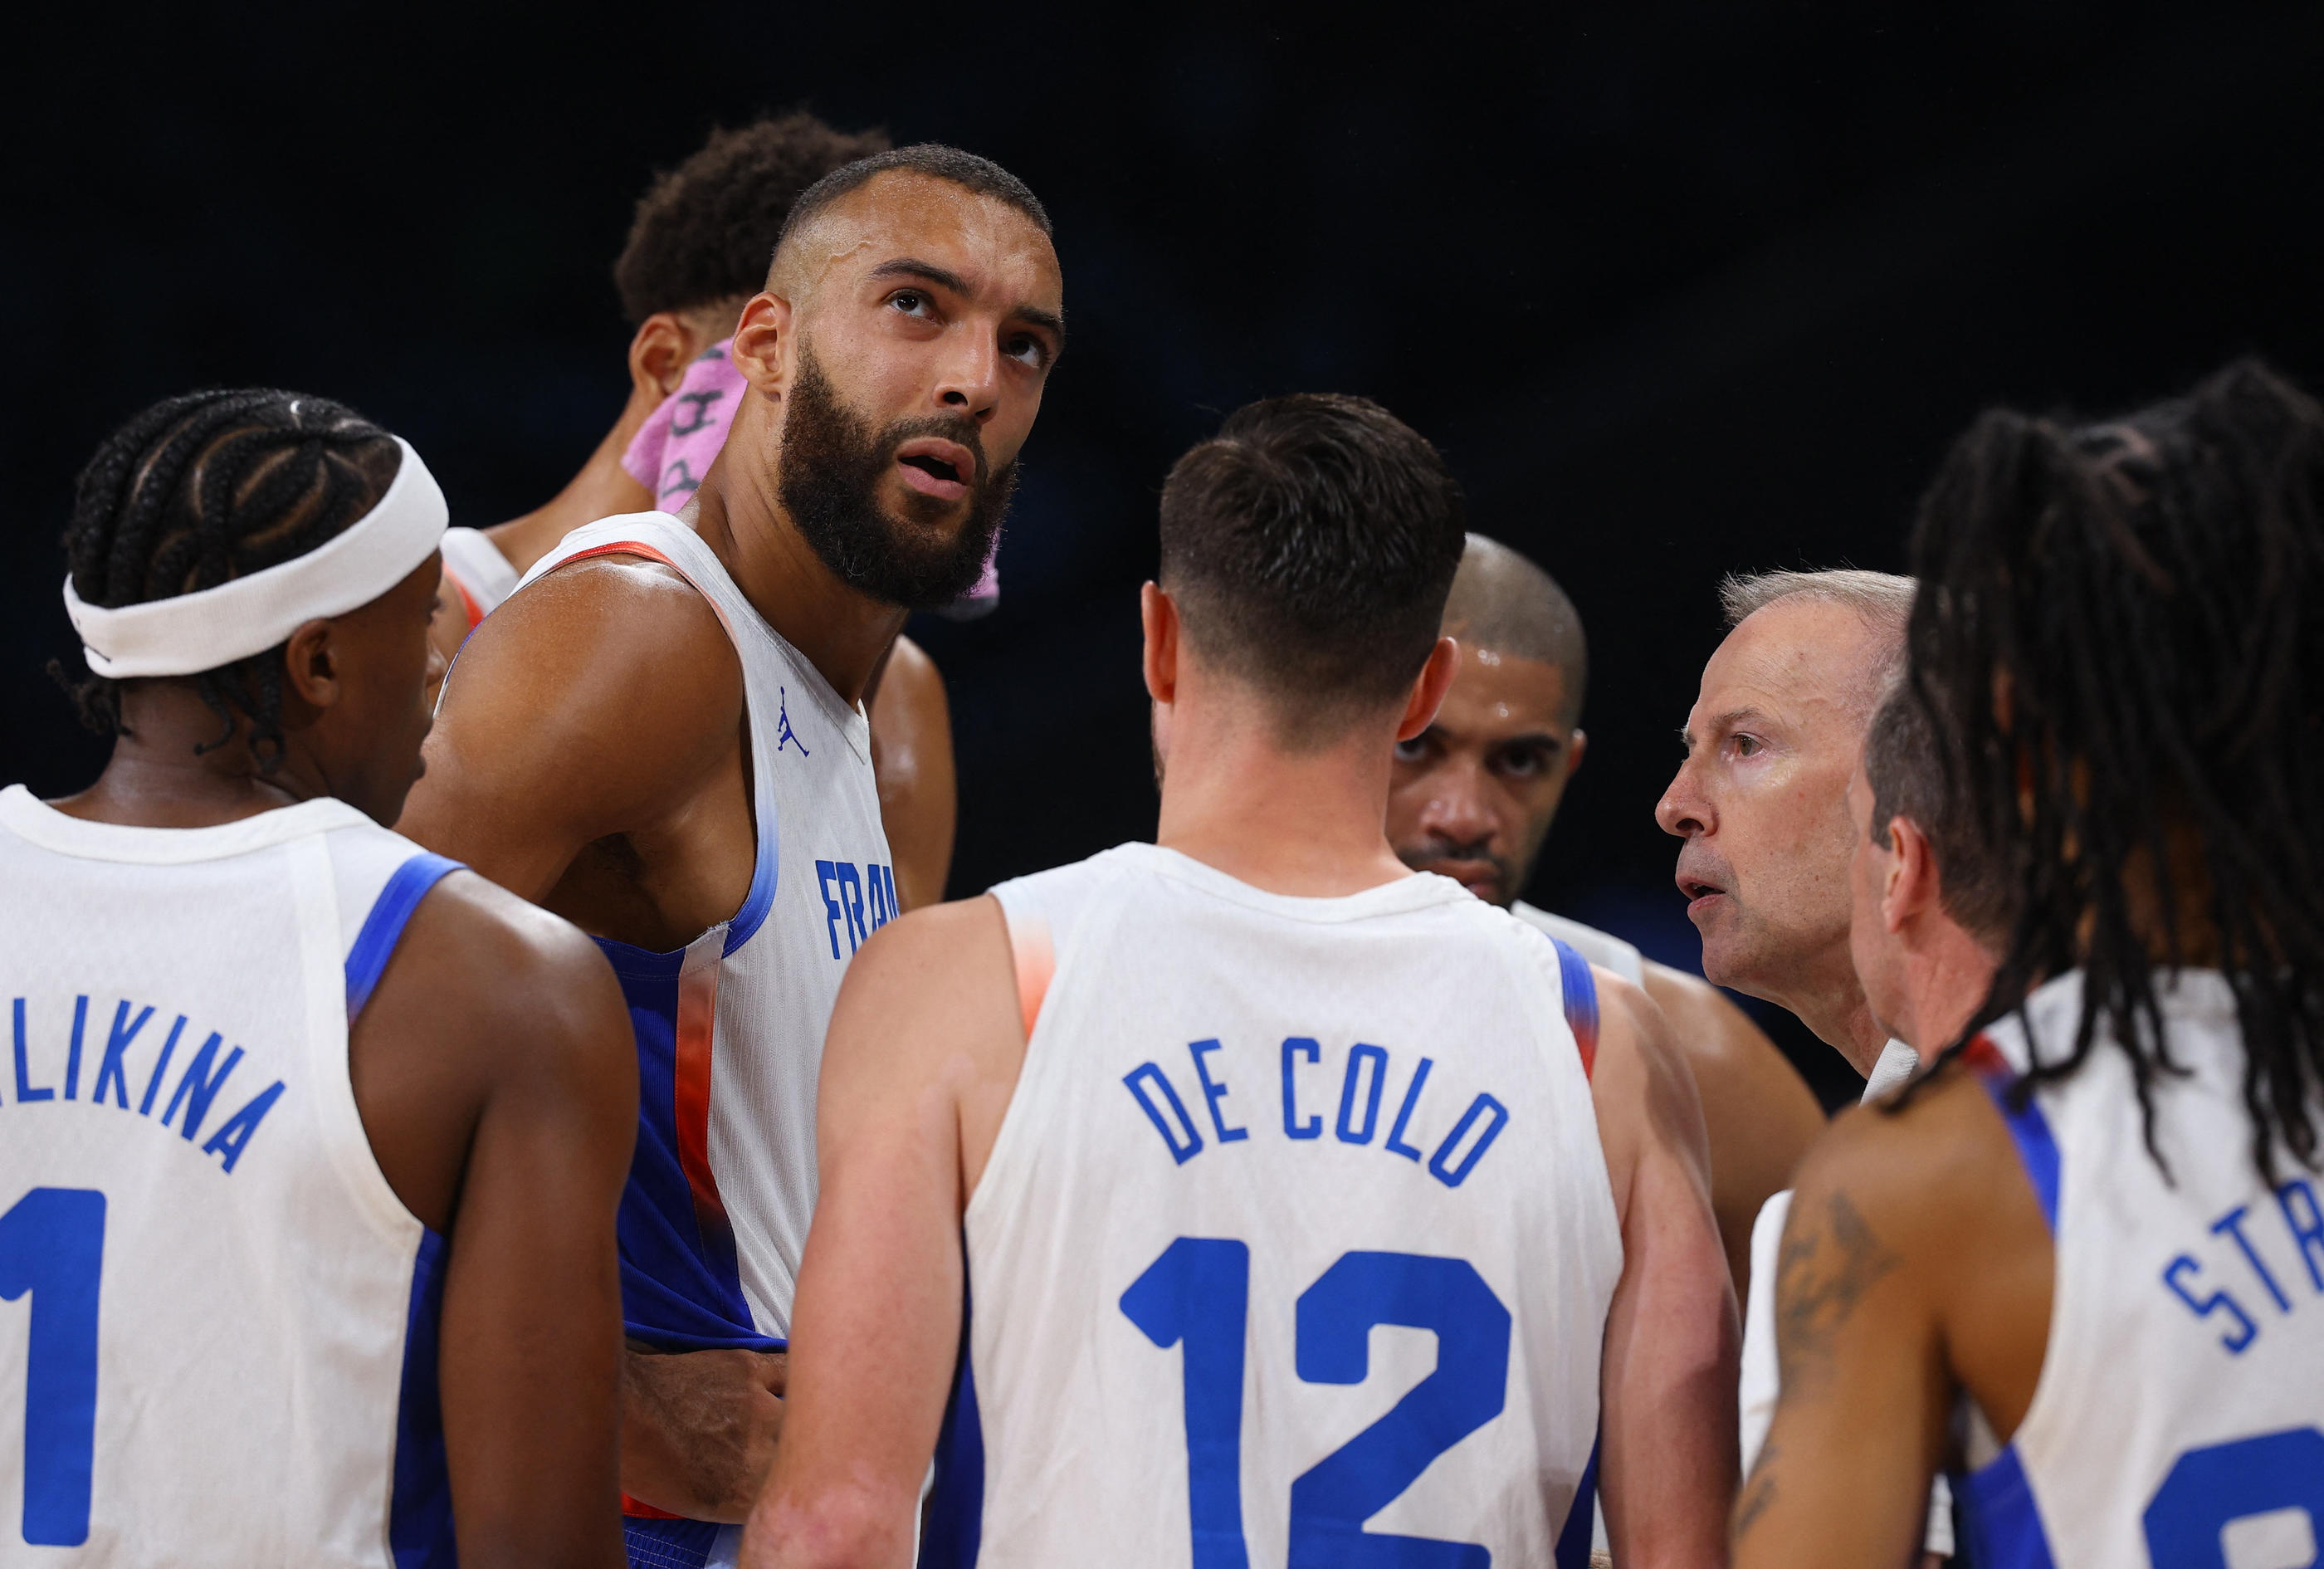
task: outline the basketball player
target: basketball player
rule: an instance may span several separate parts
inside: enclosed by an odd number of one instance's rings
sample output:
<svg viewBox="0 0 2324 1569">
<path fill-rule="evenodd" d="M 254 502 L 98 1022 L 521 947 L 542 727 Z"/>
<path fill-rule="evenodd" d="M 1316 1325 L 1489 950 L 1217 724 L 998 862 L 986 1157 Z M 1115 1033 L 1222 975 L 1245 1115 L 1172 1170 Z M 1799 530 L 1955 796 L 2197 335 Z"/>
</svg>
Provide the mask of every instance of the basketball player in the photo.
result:
<svg viewBox="0 0 2324 1569">
<path fill-rule="evenodd" d="M 1913 615 L 1911 692 L 1947 754 L 1978 854 L 2008 867 L 2019 909 L 1992 992 L 1971 1013 L 1969 1040 L 1892 1114 L 1851 1112 L 1803 1168 L 1779 1282 L 1786 1390 L 1766 1454 L 1738 1508 L 1741 1565 L 1893 1563 L 1912 1534 L 1914 1496 L 1938 1464 L 1956 1459 L 1981 1563 L 2116 1566 L 2300 1564 L 2324 1537 L 2324 1192 L 2316 1175 L 2324 1116 L 2324 945 L 2316 900 L 2324 626 L 2312 608 L 2324 586 L 2324 409 L 2248 362 L 2116 423 L 2071 427 L 2003 411 L 1986 414 L 1952 449 L 1922 507 L 1912 551 L 1925 593 Z"/>
<path fill-rule="evenodd" d="M 1144 589 L 1145 660 L 1163 793 L 1157 837 L 908 918 L 869 946 L 844 988 L 823 1082 L 824 1192 L 800 1292 L 791 1415 L 745 1558 L 755 1566 L 906 1562 L 930 1452 L 945 1434 L 924 1563 L 1087 1565 L 1587 1561 L 1591 1462 L 1603 1389 L 1603 1471 L 1616 1556 L 1628 1566 L 1713 1563 L 1732 1459 L 1733 1310 L 1706 1189 L 1700 1111 L 1658 1012 L 1636 989 L 1443 880 L 1402 866 L 1382 832 L 1392 744 L 1424 729 L 1460 657 L 1437 627 L 1462 545 L 1459 493 L 1429 445 L 1362 399 L 1296 395 L 1250 405 L 1177 464 L 1161 499 L 1161 583 Z"/>
<path fill-rule="evenodd" d="M 1388 835 L 1406 865 L 1452 877 L 1645 990 L 1668 1019 L 1703 1103 L 1709 1141 L 1713 1205 L 1739 1299 L 1748 1288 L 1751 1225 L 1766 1198 L 1785 1186 L 1801 1154 L 1824 1124 L 1821 1109 L 1799 1075 L 1742 1011 L 1698 977 L 1647 961 L 1628 942 L 1519 900 L 1565 789 L 1585 755 L 1586 737 L 1579 726 L 1587 674 L 1586 643 L 1579 615 L 1561 587 L 1534 563 L 1502 544 L 1471 533 L 1446 607 L 1443 632 L 1462 648 L 1461 669 L 1429 726 L 1398 746 L 1388 801 Z"/>
<path fill-rule="evenodd" d="M 201 392 L 153 405 L 106 441 L 78 481 L 65 596 L 94 674 L 77 689 L 86 715 L 117 734 L 109 763 L 90 789 L 47 805 L 16 786 L 0 793 L 0 936 L 9 957 L 14 1071 L 0 1099 L 0 1397 L 23 1405 L 0 1413 L 0 1558 L 12 1563 L 374 1565 L 619 1564 L 614 1509 L 619 1283 L 611 1225 L 632 1140 L 635 1076 L 613 976 L 579 932 L 387 830 L 419 770 L 444 499 L 411 448 L 334 402 L 283 392 Z"/>
<path fill-rule="evenodd" d="M 745 387 L 724 353 L 744 303 L 760 289 L 785 219 L 798 194 L 833 169 L 889 148 L 885 132 L 841 133 L 803 110 L 714 133 L 701 149 L 656 180 L 641 199 L 613 275 L 634 333 L 629 347 L 630 395 L 613 428 L 560 494 L 530 513 L 490 529 L 448 528 L 444 538 L 445 586 L 431 633 L 448 665 L 473 627 L 512 592 L 521 576 L 574 529 L 608 515 L 682 506 L 720 447 Z M 957 809 L 949 715 L 942 677 L 923 650 L 901 635 L 866 693 L 874 761 L 904 909 L 940 899 L 950 863 Z"/>
<path fill-rule="evenodd" d="M 731 350 L 750 385 L 728 442 L 679 518 L 651 512 L 606 520 L 569 534 L 470 640 L 446 689 L 408 831 L 584 926 L 611 955 L 631 1004 L 643 1072 L 643 1123 L 621 1226 L 630 1356 L 622 1477 L 636 1503 L 684 1519 L 632 1518 L 632 1546 L 641 1560 L 704 1562 L 723 1522 L 743 1518 L 771 1453 L 794 1278 L 816 1193 L 814 1088 L 833 997 L 853 950 L 899 910 L 859 701 L 908 608 L 950 602 L 981 572 L 1063 334 L 1060 275 L 1041 205 L 1014 176 L 966 152 L 925 144 L 873 156 L 825 176 L 795 205 L 764 291 L 745 309 Z"/>
</svg>

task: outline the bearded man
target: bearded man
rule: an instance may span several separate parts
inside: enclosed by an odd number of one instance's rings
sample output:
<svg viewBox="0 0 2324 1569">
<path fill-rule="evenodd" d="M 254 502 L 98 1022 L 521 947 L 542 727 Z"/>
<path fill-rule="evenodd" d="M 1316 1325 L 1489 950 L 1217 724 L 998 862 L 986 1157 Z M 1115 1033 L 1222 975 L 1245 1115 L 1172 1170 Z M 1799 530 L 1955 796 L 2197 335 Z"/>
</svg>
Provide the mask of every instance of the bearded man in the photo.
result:
<svg viewBox="0 0 2324 1569">
<path fill-rule="evenodd" d="M 628 1356 L 622 1460 L 633 1563 L 699 1564 L 725 1559 L 774 1449 L 793 1289 L 816 1187 L 816 1085 L 830 1011 L 847 959 L 899 909 L 872 770 L 862 691 L 909 610 L 949 604 L 979 579 L 1063 336 L 1062 285 L 1046 212 L 1023 183 L 982 158 L 925 144 L 877 154 L 833 171 L 798 198 L 777 247 L 766 289 L 744 308 L 730 353 L 749 388 L 724 448 L 683 512 L 612 517 L 570 532 L 468 641 L 447 693 L 402 830 L 582 926 L 611 956 L 636 1027 L 642 1084 L 639 1149 L 620 1217 Z"/>
</svg>

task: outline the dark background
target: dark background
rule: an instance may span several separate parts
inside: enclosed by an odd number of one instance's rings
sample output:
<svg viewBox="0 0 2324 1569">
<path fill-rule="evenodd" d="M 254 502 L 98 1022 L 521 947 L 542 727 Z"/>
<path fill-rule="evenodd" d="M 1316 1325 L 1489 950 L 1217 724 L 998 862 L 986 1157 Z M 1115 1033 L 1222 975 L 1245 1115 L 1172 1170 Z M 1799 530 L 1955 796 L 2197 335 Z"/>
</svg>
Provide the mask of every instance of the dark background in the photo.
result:
<svg viewBox="0 0 2324 1569">
<path fill-rule="evenodd" d="M 1531 893 L 1691 966 L 1698 955 L 1651 812 L 1716 626 L 1715 584 L 1727 569 L 1847 564 L 1895 569 L 1912 501 L 1950 436 L 1988 402 L 2102 408 L 2170 392 L 2234 352 L 2256 351 L 2324 387 L 2324 6 L 1951 5 L 1921 14 L 1634 7 L 1599 16 L 1398 8 L 1390 25 L 1343 10 L 1315 23 L 1149 8 L 1135 33 L 1013 7 L 911 15 L 858 5 L 396 10 L 307 5 L 51 10 L 6 65 L 0 322 L 13 355 L 0 449 L 7 487 L 0 627 L 0 775 L 54 794 L 87 782 L 103 757 L 41 669 L 71 644 L 57 595 L 70 478 L 104 432 L 151 399 L 202 383 L 277 383 L 344 399 L 413 439 L 447 486 L 457 521 L 484 525 L 537 505 L 578 466 L 622 406 L 626 333 L 607 273 L 639 190 L 715 125 L 805 101 L 835 123 L 968 145 L 1026 177 L 1056 216 L 1074 340 L 1051 386 L 1003 554 L 1003 608 L 981 624 L 916 626 L 950 680 L 963 786 L 955 892 L 1150 833 L 1153 815 L 1134 597 L 1153 560 L 1152 503 L 1171 458 L 1246 399 L 1291 390 L 1354 391 L 1379 399 L 1439 443 L 1471 493 L 1474 525 L 1536 555 L 1572 592 L 1593 637 L 1592 743 Z M 1839 1060 L 1791 1025 L 1784 1039 L 1830 1097 L 1850 1086 Z"/>
</svg>

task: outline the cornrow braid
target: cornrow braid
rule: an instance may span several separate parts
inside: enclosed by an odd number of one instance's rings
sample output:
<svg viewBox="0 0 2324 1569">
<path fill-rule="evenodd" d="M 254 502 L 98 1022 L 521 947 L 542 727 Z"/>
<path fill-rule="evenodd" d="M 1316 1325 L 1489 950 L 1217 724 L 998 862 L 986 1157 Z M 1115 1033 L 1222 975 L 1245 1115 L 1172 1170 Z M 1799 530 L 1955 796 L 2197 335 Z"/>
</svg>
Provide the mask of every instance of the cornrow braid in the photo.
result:
<svg viewBox="0 0 2324 1569">
<path fill-rule="evenodd" d="M 282 563 L 331 540 L 371 509 L 392 484 L 402 455 L 389 433 L 337 402 L 278 389 L 204 390 L 164 400 L 140 412 L 102 443 L 77 481 L 73 512 L 63 539 L 75 592 L 87 603 L 110 608 L 193 593 Z M 282 644 L 275 649 L 190 678 L 225 728 L 202 752 L 230 741 L 244 717 L 252 724 L 251 745 L 263 771 L 272 771 L 281 756 Z M 124 734 L 118 681 L 89 674 L 75 676 L 53 660 L 48 669 L 70 692 L 90 728 Z"/>
<path fill-rule="evenodd" d="M 2153 1156 L 2154 1080 L 2183 1070 L 2165 1033 L 2153 972 L 2186 962 L 2189 932 L 2208 927 L 2236 1001 L 2255 1164 L 2273 1181 L 2278 1150 L 2313 1168 L 2320 1150 L 2316 1109 L 2324 1082 L 2324 849 L 2312 814 L 2324 795 L 2324 408 L 2264 366 L 2246 360 L 2211 376 L 2189 395 L 2111 423 L 2074 427 L 2004 411 L 1987 413 L 1955 447 L 1923 502 L 1914 535 L 1914 570 L 1923 586 L 1911 619 L 1909 695 L 1932 725 L 1946 780 L 1978 842 L 2023 896 L 1998 974 L 1967 1035 L 2017 1006 L 2042 979 L 2082 968 L 2083 1012 L 2065 1056 L 2038 1050 L 2029 1083 L 2064 1079 L 2088 1058 L 2101 1019 L 2131 1066 Z"/>
</svg>

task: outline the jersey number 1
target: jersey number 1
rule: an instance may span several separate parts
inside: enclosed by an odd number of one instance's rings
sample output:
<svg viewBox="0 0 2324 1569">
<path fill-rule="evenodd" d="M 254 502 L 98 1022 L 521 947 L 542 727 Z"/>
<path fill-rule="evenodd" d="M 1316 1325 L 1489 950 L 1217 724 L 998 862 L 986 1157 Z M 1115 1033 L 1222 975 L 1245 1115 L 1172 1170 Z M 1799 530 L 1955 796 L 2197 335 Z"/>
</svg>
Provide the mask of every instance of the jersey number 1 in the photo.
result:
<svg viewBox="0 0 2324 1569">
<path fill-rule="evenodd" d="M 0 1218 L 0 1300 L 13 1301 L 31 1292 L 23 1444 L 22 1537 L 29 1545 L 77 1546 L 88 1537 L 97 1370 L 98 1304 L 106 1212 L 104 1194 L 92 1190 L 40 1187 L 31 1190 Z"/>
<path fill-rule="evenodd" d="M 1294 1481 L 1290 1498 L 1288 1569 L 1486 1569 L 1491 1555 L 1482 1545 L 1365 1532 L 1362 1523 L 1404 1492 L 1438 1455 L 1499 1414 L 1505 1403 L 1512 1318 L 1488 1285 L 1466 1260 L 1402 1253 L 1344 1252 L 1296 1301 L 1296 1370 L 1305 1382 L 1357 1384 L 1367 1377 L 1370 1329 L 1379 1324 L 1429 1329 L 1438 1335 L 1438 1366 L 1384 1416 Z M 1183 1343 L 1183 1378 L 1194 1569 L 1249 1569 L 1240 1505 L 1240 1449 L 1249 1277 L 1249 1247 L 1240 1241 L 1181 1237 L 1174 1241 L 1120 1297 L 1122 1313 L 1159 1348 Z"/>
</svg>

